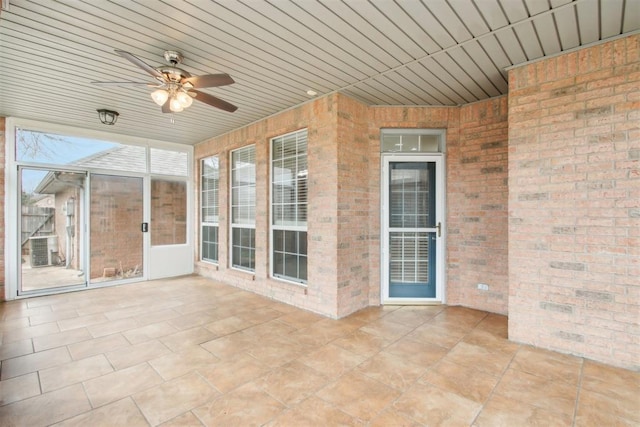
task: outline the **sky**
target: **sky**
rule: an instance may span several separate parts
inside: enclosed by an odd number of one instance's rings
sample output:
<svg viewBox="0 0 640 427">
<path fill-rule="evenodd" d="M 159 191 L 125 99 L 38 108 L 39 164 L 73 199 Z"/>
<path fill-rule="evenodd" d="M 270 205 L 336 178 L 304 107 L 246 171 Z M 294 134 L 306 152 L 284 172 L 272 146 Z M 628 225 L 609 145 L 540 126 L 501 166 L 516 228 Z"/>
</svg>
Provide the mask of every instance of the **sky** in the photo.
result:
<svg viewBox="0 0 640 427">
<path fill-rule="evenodd" d="M 20 161 L 39 163 L 46 165 L 64 165 L 119 145 L 115 143 L 97 140 L 54 135 L 50 138 L 46 134 L 22 130 L 18 130 L 19 134 L 16 143 L 16 157 Z M 22 176 L 22 190 L 30 194 L 49 171 L 36 170 L 24 168 Z M 33 150 L 26 150 L 25 147 L 33 147 Z"/>
</svg>

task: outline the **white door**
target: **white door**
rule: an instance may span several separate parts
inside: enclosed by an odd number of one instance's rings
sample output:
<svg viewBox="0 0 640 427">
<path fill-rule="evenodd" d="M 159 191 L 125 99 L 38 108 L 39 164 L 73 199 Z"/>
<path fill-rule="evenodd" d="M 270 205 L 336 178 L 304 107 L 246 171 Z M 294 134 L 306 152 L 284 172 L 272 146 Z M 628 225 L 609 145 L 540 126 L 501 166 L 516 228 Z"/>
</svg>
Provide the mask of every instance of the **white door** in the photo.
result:
<svg viewBox="0 0 640 427">
<path fill-rule="evenodd" d="M 148 265 L 148 279 L 155 279 L 189 274 L 193 273 L 194 258 L 189 221 L 189 205 L 191 201 L 188 181 L 182 180 L 176 180 L 169 178 L 155 178 L 150 179 L 150 221 L 144 225 L 148 231 L 147 235 L 149 248 Z"/>
<path fill-rule="evenodd" d="M 383 160 L 382 215 L 382 303 L 417 303 L 444 302 L 443 288 L 444 268 L 444 176 L 443 159 L 441 155 L 384 155 Z"/>
</svg>

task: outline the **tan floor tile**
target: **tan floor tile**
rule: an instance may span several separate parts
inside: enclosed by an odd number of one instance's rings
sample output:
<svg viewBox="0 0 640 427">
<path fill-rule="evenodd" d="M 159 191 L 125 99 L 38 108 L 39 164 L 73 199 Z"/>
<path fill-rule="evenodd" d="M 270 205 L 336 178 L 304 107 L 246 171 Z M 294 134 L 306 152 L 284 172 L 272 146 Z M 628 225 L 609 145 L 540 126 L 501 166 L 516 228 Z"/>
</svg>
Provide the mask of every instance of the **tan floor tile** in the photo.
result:
<svg viewBox="0 0 640 427">
<path fill-rule="evenodd" d="M 232 359 L 238 354 L 254 346 L 259 345 L 255 338 L 246 335 L 236 331 L 236 333 L 215 339 L 201 344 L 203 348 L 204 348 L 218 357 L 222 359 Z"/>
<path fill-rule="evenodd" d="M 38 373 L 32 373 L 9 379 L 0 381 L 0 406 L 6 405 L 10 403 L 19 401 L 31 397 L 36 396 L 40 394 L 40 386 L 38 378 Z"/>
<path fill-rule="evenodd" d="M 403 325 L 410 326 L 413 328 L 417 327 L 427 322 L 441 312 L 445 308 L 442 306 L 404 306 L 384 316 L 384 320 L 389 320 Z"/>
<path fill-rule="evenodd" d="M 506 355 L 514 355 L 521 347 L 521 345 L 510 341 L 494 334 L 494 333 L 484 330 L 475 329 L 463 338 L 462 342 L 486 348 L 488 350 L 493 353 L 502 353 Z"/>
<path fill-rule="evenodd" d="M 362 321 L 366 323 L 374 321 L 396 310 L 400 309 L 400 306 L 373 306 L 371 307 L 367 307 L 352 314 L 348 316 L 348 319 Z"/>
<path fill-rule="evenodd" d="M 28 306 L 22 302 L 18 301 L 18 305 L 15 301 L 11 301 L 0 308 L 0 318 L 3 321 L 19 318 L 24 318 L 49 313 L 52 311 L 50 306 L 45 306 L 32 308 L 28 308 Z"/>
<path fill-rule="evenodd" d="M 127 398 L 119 401 L 85 413 L 55 425 L 55 427 L 85 427 L 89 426 L 94 427 L 112 427 L 116 426 L 139 427 L 149 427 L 148 423 L 131 398 Z"/>
<path fill-rule="evenodd" d="M 119 370 L 145 362 L 162 356 L 171 352 L 166 346 L 159 341 L 155 340 L 123 348 L 106 353 L 107 357 L 115 369 Z"/>
<path fill-rule="evenodd" d="M 77 384 L 72 386 L 40 395 L 4 406 L 0 407 L 0 419 L 4 425 L 11 426 L 27 426 L 32 427 L 47 426 L 72 417 L 90 410 L 91 407 L 81 385 Z"/>
<path fill-rule="evenodd" d="M 435 326 L 465 328 L 469 329 L 478 325 L 489 313 L 473 309 L 459 306 L 450 306 L 452 307 L 447 307 L 430 321 L 431 324 Z"/>
<path fill-rule="evenodd" d="M 215 335 L 203 327 L 197 327 L 195 328 L 178 332 L 160 338 L 161 342 L 174 352 L 179 352 L 188 348 L 194 345 L 198 345 L 209 341 L 215 338 Z"/>
<path fill-rule="evenodd" d="M 636 393 L 633 394 L 608 390 L 602 390 L 602 392 L 588 390 L 583 388 L 580 393 L 578 408 L 578 412 L 584 415 L 595 413 L 610 414 L 616 417 L 623 418 L 634 422 L 640 424 L 640 394 Z"/>
<path fill-rule="evenodd" d="M 316 395 L 322 399 L 331 403 L 346 413 L 363 420 L 369 420 L 373 418 L 400 395 L 400 392 L 358 372 L 353 372 L 343 376 L 333 383 L 319 391 Z"/>
<path fill-rule="evenodd" d="M 560 381 L 553 381 L 552 379 L 541 377 L 510 368 L 506 372 L 500 381 L 494 393 L 525 403 L 529 404 L 555 412 L 566 414 L 573 414 L 577 396 L 577 386 Z"/>
<path fill-rule="evenodd" d="M 236 316 L 231 316 L 223 319 L 217 320 L 204 326 L 204 327 L 217 337 L 228 335 L 242 330 L 247 328 L 253 325 L 253 323 Z"/>
<path fill-rule="evenodd" d="M 75 318 L 71 319 L 61 320 L 57 322 L 59 326 L 61 331 L 65 331 L 75 329 L 82 328 L 106 322 L 109 320 L 103 313 L 97 313 L 99 314 L 94 314 L 82 316 Z"/>
<path fill-rule="evenodd" d="M 11 330 L 25 328 L 33 326 L 30 322 L 28 317 L 18 317 L 10 319 L 5 319 L 0 321 L 0 332 L 10 331 Z"/>
<path fill-rule="evenodd" d="M 290 410 L 283 412 L 270 422 L 266 424 L 266 427 L 317 427 L 321 426 L 342 427 L 349 427 L 364 426 L 365 422 L 349 415 L 321 399 L 314 396 L 304 401 Z M 394 425 L 389 425 L 385 427 L 390 427 Z"/>
<path fill-rule="evenodd" d="M 251 355 L 259 361 L 270 367 L 275 368 L 281 366 L 309 353 L 309 348 L 298 343 L 292 342 L 283 338 L 277 337 L 263 340 L 263 344 L 248 348 L 246 352 Z M 254 341 L 260 343 L 259 338 Z"/>
<path fill-rule="evenodd" d="M 92 337 L 86 328 L 81 328 L 47 335 L 39 337 L 33 338 L 34 350 L 37 352 L 67 345 L 91 339 Z"/>
<path fill-rule="evenodd" d="M 154 339 L 170 335 L 180 330 L 172 326 L 168 322 L 164 321 L 158 323 L 148 324 L 144 326 L 128 330 L 122 333 L 131 344 L 137 344 Z"/>
<path fill-rule="evenodd" d="M 40 325 L 22 328 L 11 329 L 3 332 L 3 345 L 11 342 L 20 341 L 36 337 L 45 336 L 49 334 L 60 332 L 58 325 L 54 322 Z"/>
<path fill-rule="evenodd" d="M 362 331 L 392 341 L 394 341 L 411 332 L 415 327 L 402 324 L 389 320 L 386 316 L 367 324 L 359 329 Z"/>
<path fill-rule="evenodd" d="M 421 427 L 424 425 L 417 422 L 399 413 L 394 409 L 389 409 L 378 415 L 367 425 L 370 427 Z"/>
<path fill-rule="evenodd" d="M 133 396 L 134 400 L 151 425 L 156 425 L 169 420 L 185 412 L 198 407 L 213 399 L 219 393 L 210 386 L 202 377 L 195 373 L 191 373 L 182 377 L 174 379 L 154 388 L 138 393 Z M 260 402 L 252 401 L 248 404 L 259 406 Z"/>
<path fill-rule="evenodd" d="M 328 383 L 329 380 L 312 369 L 298 362 L 293 362 L 272 371 L 255 382 L 259 387 L 281 402 L 289 406 L 298 403 L 311 395 Z"/>
<path fill-rule="evenodd" d="M 68 309 L 70 310 L 54 311 L 48 310 L 48 312 L 38 314 L 30 316 L 29 319 L 30 325 L 33 326 L 53 322 L 60 320 L 70 319 L 79 317 L 78 312 L 74 309 Z"/>
<path fill-rule="evenodd" d="M 77 360 L 111 351 L 125 347 L 129 347 L 130 343 L 120 334 L 114 334 L 107 336 L 88 340 L 69 345 L 68 348 L 73 359 Z"/>
<path fill-rule="evenodd" d="M 205 311 L 188 314 L 184 315 L 175 318 L 168 321 L 171 325 L 179 330 L 185 330 L 190 329 L 212 323 L 214 321 L 219 319 L 214 315 Z"/>
<path fill-rule="evenodd" d="M 417 383 L 393 403 L 393 408 L 399 413 L 409 418 L 417 421 L 426 425 L 443 426 L 467 426 L 471 424 L 481 409 L 482 405 L 478 403 L 460 396 L 456 394 L 445 391 L 433 386 L 421 383 Z"/>
<path fill-rule="evenodd" d="M 542 349 L 538 349 L 524 345 L 517 353 L 512 362 L 510 367 L 521 371 L 551 379 L 563 381 L 573 385 L 577 385 L 579 379 L 582 363 L 582 359 L 574 356 L 566 355 Z"/>
<path fill-rule="evenodd" d="M 342 348 L 332 344 L 328 344 L 315 351 L 304 356 L 299 359 L 300 362 L 312 368 L 325 376 L 332 378 L 336 378 L 351 370 L 361 363 L 366 359 L 364 356 L 358 355 Z"/>
<path fill-rule="evenodd" d="M 631 371 L 631 370 L 614 367 L 588 360 L 584 360 L 582 387 L 595 391 L 606 389 L 611 389 L 626 390 L 630 393 L 640 395 L 640 372 Z"/>
<path fill-rule="evenodd" d="M 432 384 L 442 389 L 456 394 L 479 403 L 484 403 L 498 382 L 499 377 L 492 376 L 477 370 L 471 367 L 466 367 L 450 362 L 445 358 L 435 366 L 429 369 L 420 381 Z"/>
<path fill-rule="evenodd" d="M 72 360 L 66 347 L 61 347 L 53 349 L 9 359 L 2 362 L 2 380 L 19 376 L 28 373 L 60 365 Z"/>
<path fill-rule="evenodd" d="M 464 329 L 453 326 L 448 327 L 440 326 L 436 326 L 426 322 L 424 325 L 420 326 L 408 334 L 406 338 L 427 344 L 432 344 L 449 349 L 455 346 L 469 331 Z"/>
<path fill-rule="evenodd" d="M 165 381 L 171 379 L 178 377 L 195 370 L 208 368 L 215 365 L 219 359 L 206 350 L 199 346 L 193 346 L 179 353 L 172 353 L 149 361 L 149 364 L 162 376 Z"/>
<path fill-rule="evenodd" d="M 251 310 L 237 314 L 239 315 L 236 316 L 255 324 L 265 323 L 283 316 L 282 312 L 275 310 L 269 307 L 262 307 L 255 310 Z"/>
<path fill-rule="evenodd" d="M 198 369 L 198 372 L 211 384 L 219 390 L 226 393 L 241 385 L 254 380 L 269 372 L 271 368 L 266 366 L 258 361 L 254 358 L 245 353 L 239 353 L 234 359 L 223 360 L 212 366 Z"/>
<path fill-rule="evenodd" d="M 163 380 L 157 372 L 146 363 L 143 363 L 138 365 L 121 370 L 84 382 L 84 387 L 93 407 L 99 407 L 153 387 L 163 383 Z"/>
<path fill-rule="evenodd" d="M 483 346 L 472 345 L 465 342 L 461 342 L 451 349 L 451 351 L 442 359 L 463 366 L 469 367 L 489 375 L 496 376 L 501 376 L 513 358 L 513 354 L 489 349 Z"/>
<path fill-rule="evenodd" d="M 288 336 L 297 330 L 294 327 L 285 323 L 279 321 L 279 319 L 277 319 L 249 327 L 243 330 L 242 334 L 246 335 L 258 341 L 267 338 L 275 338 L 283 336 Z"/>
<path fill-rule="evenodd" d="M 237 426 L 262 425 L 273 419 L 285 409 L 283 405 L 253 384 L 247 384 L 214 400 L 207 404 L 193 410 L 194 414 L 207 426 Z"/>
<path fill-rule="evenodd" d="M 331 343 L 333 344 L 350 351 L 350 352 L 364 356 L 369 357 L 379 352 L 385 347 L 390 344 L 391 340 L 375 335 L 366 332 L 362 330 L 357 330 L 352 334 L 336 340 Z"/>
<path fill-rule="evenodd" d="M 28 340 L 16 341 L 8 343 L 3 343 L 0 346 L 0 360 L 3 360 L 16 357 L 21 356 L 28 354 L 33 353 L 33 345 L 31 339 L 26 339 Z"/>
<path fill-rule="evenodd" d="M 139 324 L 136 319 L 132 318 L 124 318 L 126 319 L 121 319 L 88 326 L 87 328 L 93 337 L 97 338 L 110 335 L 121 332 L 123 332 L 139 327 Z"/>
<path fill-rule="evenodd" d="M 491 334 L 497 337 L 502 339 L 507 340 L 508 336 L 508 316 L 490 313 L 478 324 L 476 330 L 486 332 Z"/>
<path fill-rule="evenodd" d="M 476 420 L 473 426 L 482 427 L 501 427 L 524 426 L 555 426 L 559 427 L 564 426 L 568 427 L 572 425 L 572 416 L 555 412 L 553 412 L 499 395 L 494 395 L 487 403 Z M 603 426 L 605 424 L 597 424 Z"/>
<path fill-rule="evenodd" d="M 43 393 L 107 374 L 114 371 L 111 365 L 104 355 L 98 355 L 83 359 L 74 361 L 39 371 L 41 385 Z"/>
<path fill-rule="evenodd" d="M 405 390 L 413 384 L 419 377 L 425 373 L 425 368 L 411 363 L 396 355 L 383 351 L 362 363 L 355 369 L 359 372 L 393 388 L 401 391 Z"/>
<path fill-rule="evenodd" d="M 424 343 L 412 340 L 408 338 L 403 338 L 385 348 L 384 351 L 400 357 L 407 361 L 419 366 L 426 367 L 432 366 L 448 353 L 448 349 L 434 344 Z"/>
<path fill-rule="evenodd" d="M 278 320 L 289 325 L 296 329 L 302 329 L 308 327 L 317 322 L 326 318 L 322 316 L 314 313 L 301 310 L 296 310 L 280 317 Z"/>
<path fill-rule="evenodd" d="M 193 413 L 194 412 L 189 411 L 159 425 L 159 427 L 200 427 L 204 426 Z"/>
<path fill-rule="evenodd" d="M 604 412 L 599 408 L 595 408 L 584 405 L 579 405 L 579 406 L 575 420 L 575 427 L 592 427 L 596 426 L 617 427 L 636 427 L 640 424 L 635 420 L 621 418 L 610 412 Z"/>
<path fill-rule="evenodd" d="M 180 316 L 178 312 L 171 308 L 168 308 L 155 311 L 143 313 L 134 317 L 137 322 L 141 326 L 145 326 L 151 324 L 158 323 L 174 319 Z"/>
</svg>

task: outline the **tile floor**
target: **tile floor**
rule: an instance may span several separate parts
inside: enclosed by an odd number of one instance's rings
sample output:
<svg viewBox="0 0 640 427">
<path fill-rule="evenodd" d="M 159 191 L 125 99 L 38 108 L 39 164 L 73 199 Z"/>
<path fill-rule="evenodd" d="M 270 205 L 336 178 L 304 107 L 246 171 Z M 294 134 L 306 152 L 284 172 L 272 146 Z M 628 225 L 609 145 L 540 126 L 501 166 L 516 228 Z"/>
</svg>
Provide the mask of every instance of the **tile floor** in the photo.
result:
<svg viewBox="0 0 640 427">
<path fill-rule="evenodd" d="M 640 426 L 640 373 L 619 369 L 579 358 L 519 345 L 506 340 L 507 322 L 506 317 L 469 309 L 445 306 L 368 308 L 338 322 L 197 276 L 148 282 L 0 304 L 0 426 L 261 426 L 470 426 Z"/>
</svg>

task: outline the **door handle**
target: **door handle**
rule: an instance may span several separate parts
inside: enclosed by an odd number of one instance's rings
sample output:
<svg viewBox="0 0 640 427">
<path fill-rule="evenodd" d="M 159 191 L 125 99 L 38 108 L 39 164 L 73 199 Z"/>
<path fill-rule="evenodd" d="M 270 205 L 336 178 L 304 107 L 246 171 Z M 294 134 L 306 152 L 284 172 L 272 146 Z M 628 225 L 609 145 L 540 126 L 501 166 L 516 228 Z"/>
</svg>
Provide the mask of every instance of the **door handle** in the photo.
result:
<svg viewBox="0 0 640 427">
<path fill-rule="evenodd" d="M 437 237 L 441 237 L 441 222 L 438 222 L 436 226 L 437 230 Z"/>
</svg>

